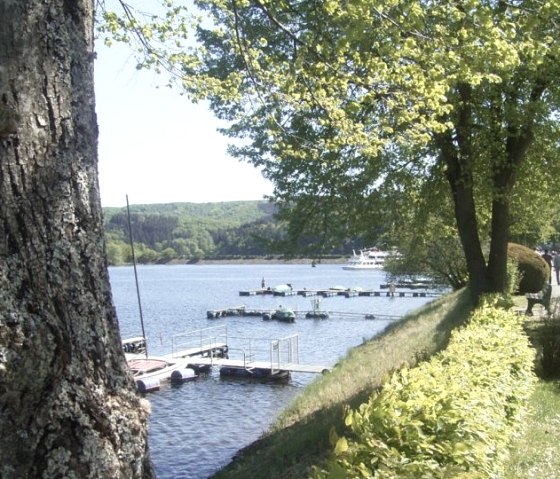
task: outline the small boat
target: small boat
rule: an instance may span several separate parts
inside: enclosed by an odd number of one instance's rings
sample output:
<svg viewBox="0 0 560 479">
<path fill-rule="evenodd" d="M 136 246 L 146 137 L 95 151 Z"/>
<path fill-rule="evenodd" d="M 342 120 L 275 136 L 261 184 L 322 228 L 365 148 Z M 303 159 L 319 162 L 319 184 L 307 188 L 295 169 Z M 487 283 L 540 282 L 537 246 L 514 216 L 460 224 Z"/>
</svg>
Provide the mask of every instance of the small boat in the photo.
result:
<svg viewBox="0 0 560 479">
<path fill-rule="evenodd" d="M 295 313 L 292 309 L 286 308 L 278 308 L 272 315 L 272 319 L 275 319 L 279 321 L 286 322 L 294 322 L 295 320 Z"/>
<path fill-rule="evenodd" d="M 156 357 L 149 357 L 147 358 L 137 358 L 128 360 L 128 366 L 133 375 L 139 392 L 144 393 L 159 390 L 161 383 L 167 381 L 175 383 L 180 383 L 190 380 L 195 379 L 197 376 L 194 370 L 188 367 L 188 359 L 182 359 L 175 361 L 169 361 L 165 359 Z"/>
<path fill-rule="evenodd" d="M 376 270 L 383 269 L 386 258 L 392 253 L 374 248 L 374 249 L 361 250 L 358 255 L 354 250 L 352 256 L 342 268 L 346 270 Z"/>
<path fill-rule="evenodd" d="M 280 307 L 272 312 L 263 314 L 263 320 L 268 320 L 272 319 L 284 322 L 295 322 L 295 313 L 292 309 Z"/>
<path fill-rule="evenodd" d="M 273 295 L 278 296 L 289 296 L 294 295 L 296 294 L 291 284 L 283 284 L 275 286 L 271 289 Z"/>
</svg>

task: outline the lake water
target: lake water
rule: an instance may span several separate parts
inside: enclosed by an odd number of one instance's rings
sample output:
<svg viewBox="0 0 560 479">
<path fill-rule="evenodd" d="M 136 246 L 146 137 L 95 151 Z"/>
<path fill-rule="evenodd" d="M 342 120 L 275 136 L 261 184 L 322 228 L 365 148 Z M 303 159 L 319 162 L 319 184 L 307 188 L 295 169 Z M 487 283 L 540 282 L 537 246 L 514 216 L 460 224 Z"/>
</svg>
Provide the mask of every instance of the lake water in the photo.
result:
<svg viewBox="0 0 560 479">
<path fill-rule="evenodd" d="M 227 328 L 228 342 L 231 349 L 246 347 L 247 339 L 265 351 L 270 348 L 270 341 L 298 334 L 299 363 L 332 366 L 352 348 L 382 331 L 392 321 L 387 319 L 365 320 L 365 314 L 390 315 L 403 315 L 427 302 L 431 298 L 343 297 L 321 298 L 320 309 L 331 313 L 327 320 L 297 319 L 293 324 L 262 320 L 256 317 L 234 317 L 207 319 L 208 310 L 244 305 L 249 309 L 274 309 L 281 305 L 300 311 L 311 311 L 313 298 L 298 296 L 283 297 L 263 296 L 240 297 L 239 290 L 260 289 L 263 277 L 268 286 L 290 283 L 296 289 L 326 289 L 337 286 L 380 290 L 380 284 L 386 282 L 383 271 L 346 271 L 339 265 L 320 265 L 278 265 L 207 265 L 139 266 L 138 273 L 142 308 L 150 355 L 171 353 L 173 335 L 210 327 Z M 149 424 L 149 441 L 152 459 L 159 479 L 205 479 L 228 463 L 235 453 L 260 437 L 283 409 L 316 377 L 312 374 L 294 373 L 286 384 L 262 383 L 239 379 L 221 379 L 217 370 L 181 386 L 167 386 L 147 396 L 153 406 Z M 142 335 L 133 267 L 118 267 L 109 269 L 114 300 L 123 339 Z"/>
</svg>

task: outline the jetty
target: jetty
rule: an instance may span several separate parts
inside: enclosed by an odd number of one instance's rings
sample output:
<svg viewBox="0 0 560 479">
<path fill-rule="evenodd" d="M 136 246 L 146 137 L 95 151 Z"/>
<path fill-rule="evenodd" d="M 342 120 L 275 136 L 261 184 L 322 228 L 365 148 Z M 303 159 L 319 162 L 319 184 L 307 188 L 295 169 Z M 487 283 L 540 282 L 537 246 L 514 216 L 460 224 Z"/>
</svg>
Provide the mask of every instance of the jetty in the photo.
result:
<svg viewBox="0 0 560 479">
<path fill-rule="evenodd" d="M 300 364 L 299 359 L 299 335 L 295 334 L 283 338 L 275 339 L 235 337 L 228 336 L 226 325 L 206 328 L 173 336 L 172 344 L 172 353 L 162 357 L 169 360 L 180 358 L 189 359 L 189 366 L 199 370 L 218 367 L 222 376 L 250 377 L 261 379 L 277 379 L 289 377 L 290 372 L 309 373 L 324 373 L 329 370 L 329 366 L 321 365 Z"/>
<path fill-rule="evenodd" d="M 331 311 L 320 310 L 315 308 L 312 310 L 294 310 L 297 319 L 326 319 L 338 317 L 343 318 L 368 319 L 391 320 L 397 320 L 402 318 L 402 316 L 396 315 L 380 314 L 368 312 L 357 312 Z M 234 306 L 217 309 L 207 310 L 207 319 L 213 319 L 233 317 L 253 317 L 261 319 L 265 317 L 271 318 L 276 309 L 263 309 L 247 308 L 244 306 Z"/>
<path fill-rule="evenodd" d="M 409 297 L 440 297 L 441 293 L 433 290 L 427 291 L 420 291 L 416 290 L 412 291 L 372 290 L 357 288 L 340 288 L 314 289 L 302 288 L 304 289 L 281 290 L 267 289 L 239 290 L 239 296 L 250 296 L 269 295 L 282 297 L 299 295 L 304 297 L 317 296 L 327 297 L 342 296 L 349 298 L 356 297 L 398 297 L 402 298 Z"/>
</svg>

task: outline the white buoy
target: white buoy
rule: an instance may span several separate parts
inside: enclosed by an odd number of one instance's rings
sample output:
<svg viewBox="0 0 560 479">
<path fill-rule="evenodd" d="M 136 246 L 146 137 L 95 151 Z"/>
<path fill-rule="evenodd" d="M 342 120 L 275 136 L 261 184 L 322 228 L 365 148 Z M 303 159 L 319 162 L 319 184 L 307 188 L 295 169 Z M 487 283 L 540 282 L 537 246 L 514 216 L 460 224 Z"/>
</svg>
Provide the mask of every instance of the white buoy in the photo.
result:
<svg viewBox="0 0 560 479">
<path fill-rule="evenodd" d="M 160 389 L 160 380 L 157 378 L 147 378 L 145 379 L 140 379 L 136 381 L 137 388 L 140 393 L 144 394 L 149 392 L 156 391 Z"/>
<path fill-rule="evenodd" d="M 195 371 L 190 368 L 185 368 L 181 369 L 174 370 L 171 374 L 170 379 L 172 383 L 181 383 L 193 379 L 197 377 Z"/>
</svg>

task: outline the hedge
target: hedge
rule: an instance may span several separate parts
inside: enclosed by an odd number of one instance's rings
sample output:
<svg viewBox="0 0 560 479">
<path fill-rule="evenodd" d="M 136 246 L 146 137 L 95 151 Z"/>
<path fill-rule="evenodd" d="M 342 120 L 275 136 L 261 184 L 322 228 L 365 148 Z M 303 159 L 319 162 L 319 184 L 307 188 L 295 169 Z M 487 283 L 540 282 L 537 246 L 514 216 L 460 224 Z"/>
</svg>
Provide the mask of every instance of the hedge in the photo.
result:
<svg viewBox="0 0 560 479">
<path fill-rule="evenodd" d="M 349 429 L 341 438 L 333 431 L 330 436 L 334 445 L 334 458 L 325 469 L 314 468 L 313 478 L 381 478 L 385 479 L 426 478 L 500 478 L 508 446 L 520 426 L 526 403 L 535 386 L 535 377 L 533 373 L 534 351 L 522 329 L 522 316 L 496 307 L 497 300 L 490 298 L 473 313 L 468 325 L 455 331 L 446 350 L 414 368 L 404 368 L 394 373 L 381 390 L 356 410 L 347 410 L 346 423 Z"/>
</svg>

